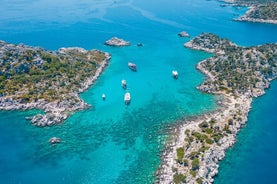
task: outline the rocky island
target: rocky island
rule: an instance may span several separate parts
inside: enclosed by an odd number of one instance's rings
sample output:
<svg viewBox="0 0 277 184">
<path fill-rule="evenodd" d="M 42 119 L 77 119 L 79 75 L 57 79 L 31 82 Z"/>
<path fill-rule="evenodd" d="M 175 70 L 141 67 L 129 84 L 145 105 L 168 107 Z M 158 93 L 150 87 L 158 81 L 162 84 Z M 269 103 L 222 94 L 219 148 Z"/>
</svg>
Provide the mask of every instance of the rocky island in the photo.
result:
<svg viewBox="0 0 277 184">
<path fill-rule="evenodd" d="M 213 177 L 218 173 L 218 162 L 224 158 L 226 150 L 234 144 L 238 131 L 245 125 L 251 106 L 252 98 L 257 97 L 265 93 L 265 89 L 269 87 L 271 81 L 277 77 L 277 44 L 268 44 L 252 47 L 240 47 L 226 39 L 223 39 L 213 34 L 208 33 L 204 33 L 185 44 L 185 46 L 194 49 L 212 52 L 214 56 L 198 63 L 197 69 L 206 75 L 206 80 L 197 88 L 205 93 L 217 94 L 221 96 L 221 100 L 218 102 L 220 106 L 215 112 L 209 113 L 193 119 L 184 121 L 181 126 L 174 130 L 172 139 L 166 148 L 162 156 L 163 161 L 157 173 L 157 183 L 213 183 Z"/>
<path fill-rule="evenodd" d="M 117 47 L 128 46 L 131 44 L 129 41 L 126 41 L 122 39 L 115 37 L 114 37 L 110 39 L 105 42 L 105 45 Z"/>
<path fill-rule="evenodd" d="M 78 94 L 86 90 L 97 78 L 108 64 L 111 57 L 110 54 L 97 50 L 86 50 L 82 48 L 62 48 L 57 51 L 49 51 L 42 48 L 26 46 L 22 44 L 16 45 L 0 41 L 0 110 L 14 110 L 39 109 L 43 110 L 46 114 L 40 114 L 29 118 L 34 125 L 41 126 L 48 126 L 63 122 L 72 112 L 89 107 L 83 100 L 79 98 Z"/>
<path fill-rule="evenodd" d="M 178 32 L 178 36 L 183 37 L 190 37 L 190 36 L 187 32 L 183 31 L 179 33 Z"/>
</svg>

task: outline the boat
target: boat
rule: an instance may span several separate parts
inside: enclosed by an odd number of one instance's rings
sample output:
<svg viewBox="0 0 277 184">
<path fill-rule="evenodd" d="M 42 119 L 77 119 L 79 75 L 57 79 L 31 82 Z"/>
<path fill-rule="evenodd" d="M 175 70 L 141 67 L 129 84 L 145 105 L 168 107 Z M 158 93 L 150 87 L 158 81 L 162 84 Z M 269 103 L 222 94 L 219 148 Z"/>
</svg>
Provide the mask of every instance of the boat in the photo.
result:
<svg viewBox="0 0 277 184">
<path fill-rule="evenodd" d="M 106 95 L 104 94 L 102 94 L 102 99 L 105 100 L 106 99 Z"/>
<path fill-rule="evenodd" d="M 127 88 L 127 84 L 126 80 L 123 80 L 122 79 L 121 84 L 124 90 L 125 89 Z"/>
<path fill-rule="evenodd" d="M 142 47 L 144 45 L 141 43 L 137 43 L 137 45 L 138 47 Z"/>
<path fill-rule="evenodd" d="M 124 101 L 126 105 L 129 105 L 131 100 L 131 97 L 129 92 L 126 92 L 124 96 Z"/>
<path fill-rule="evenodd" d="M 50 138 L 48 142 L 52 144 L 56 144 L 61 142 L 61 139 L 57 137 L 54 137 Z"/>
<path fill-rule="evenodd" d="M 172 72 L 172 76 L 176 79 L 178 78 L 178 74 L 177 70 L 173 70 Z"/>
<path fill-rule="evenodd" d="M 135 64 L 131 62 L 129 62 L 128 65 L 129 68 L 134 71 L 137 71 L 136 64 Z"/>
</svg>

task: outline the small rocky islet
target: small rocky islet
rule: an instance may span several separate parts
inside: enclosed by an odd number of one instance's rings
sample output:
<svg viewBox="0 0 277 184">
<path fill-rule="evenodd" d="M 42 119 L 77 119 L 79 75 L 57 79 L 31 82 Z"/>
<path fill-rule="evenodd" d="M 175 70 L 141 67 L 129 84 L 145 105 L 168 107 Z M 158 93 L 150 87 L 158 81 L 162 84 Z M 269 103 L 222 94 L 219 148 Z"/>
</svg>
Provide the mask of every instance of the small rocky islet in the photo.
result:
<svg viewBox="0 0 277 184">
<path fill-rule="evenodd" d="M 178 33 L 178 36 L 181 37 L 190 37 L 190 35 L 185 31 L 180 31 L 182 32 Z"/>
<path fill-rule="evenodd" d="M 104 44 L 109 46 L 118 47 L 128 46 L 132 44 L 128 41 L 126 41 L 117 37 L 112 37 L 111 39 L 107 40 Z"/>
<path fill-rule="evenodd" d="M 39 109 L 43 110 L 46 114 L 39 114 L 33 117 L 28 117 L 35 126 L 50 126 L 64 121 L 69 115 L 78 110 L 84 109 L 90 107 L 77 95 L 85 90 L 94 82 L 109 63 L 111 57 L 109 53 L 104 52 L 97 50 L 87 50 L 75 47 L 71 48 L 61 48 L 57 51 L 50 51 L 37 47 L 32 47 L 21 44 L 17 45 L 7 43 L 0 40 L 0 110 L 14 110 Z"/>
<path fill-rule="evenodd" d="M 206 76 L 206 80 L 197 88 L 203 92 L 220 95 L 221 99 L 219 102 L 220 108 L 212 113 L 206 114 L 199 116 L 192 120 L 183 121 L 182 125 L 173 130 L 171 140 L 167 145 L 162 157 L 163 161 L 157 172 L 157 183 L 213 183 L 213 177 L 218 173 L 218 162 L 224 158 L 225 154 L 225 150 L 234 144 L 238 131 L 244 126 L 247 120 L 248 113 L 251 108 L 251 103 L 253 98 L 265 94 L 264 90 L 269 87 L 271 81 L 277 77 L 277 44 L 268 44 L 250 47 L 242 47 L 238 46 L 227 39 L 223 39 L 216 35 L 209 33 L 203 33 L 185 44 L 183 46 L 193 49 L 214 53 L 213 57 L 204 60 L 197 64 L 197 69 L 201 71 Z"/>
</svg>

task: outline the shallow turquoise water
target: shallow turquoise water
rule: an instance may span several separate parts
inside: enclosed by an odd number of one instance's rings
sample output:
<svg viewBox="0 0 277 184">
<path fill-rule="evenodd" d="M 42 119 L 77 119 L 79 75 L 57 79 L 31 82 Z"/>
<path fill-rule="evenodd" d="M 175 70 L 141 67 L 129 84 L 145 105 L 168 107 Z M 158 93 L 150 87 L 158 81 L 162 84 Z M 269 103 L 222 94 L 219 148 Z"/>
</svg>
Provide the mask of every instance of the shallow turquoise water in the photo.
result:
<svg viewBox="0 0 277 184">
<path fill-rule="evenodd" d="M 32 126 L 24 118 L 35 111 L 21 112 L 0 112 L 0 135 L 2 143 L 0 147 L 0 183 L 52 183 L 152 183 L 155 179 L 154 174 L 160 162 L 159 155 L 166 136 L 168 126 L 175 124 L 177 120 L 212 110 L 216 107 L 214 96 L 200 93 L 195 87 L 203 81 L 204 77 L 195 68 L 196 63 L 212 55 L 205 53 L 186 49 L 182 46 L 189 38 L 178 38 L 177 33 L 184 30 L 195 36 L 202 32 L 212 32 L 231 39 L 241 45 L 253 45 L 277 41 L 277 26 L 273 25 L 255 24 L 236 22 L 230 20 L 246 10 L 229 7 L 222 8 L 218 2 L 199 0 L 189 1 L 175 0 L 171 1 L 163 0 L 158 2 L 153 0 L 130 1 L 126 0 L 108 1 L 88 1 L 64 0 L 56 3 L 43 0 L 39 1 L 25 0 L 17 1 L 3 1 L 0 8 L 2 14 L 0 18 L 0 39 L 14 43 L 22 43 L 39 46 L 54 50 L 66 46 L 79 46 L 88 49 L 96 48 L 112 53 L 112 59 L 109 66 L 94 86 L 80 96 L 87 102 L 92 105 L 92 108 L 74 114 L 62 124 L 53 127 L 39 128 Z M 121 48 L 111 48 L 103 45 L 103 42 L 113 36 L 117 36 L 133 42 L 132 46 Z M 121 79 L 127 79 L 128 89 L 132 97 L 131 105 L 126 108 L 123 101 L 124 91 L 120 85 Z M 48 138 L 58 136 L 63 140 L 62 144 L 54 146 L 48 144 Z M 139 72 L 131 72 L 126 65 L 130 61 L 136 62 Z M 177 69 L 180 77 L 175 81 L 171 76 L 172 69 Z M 106 101 L 102 101 L 101 96 L 103 92 L 107 95 Z M 139 48 L 135 45 L 140 41 L 145 45 Z"/>
</svg>

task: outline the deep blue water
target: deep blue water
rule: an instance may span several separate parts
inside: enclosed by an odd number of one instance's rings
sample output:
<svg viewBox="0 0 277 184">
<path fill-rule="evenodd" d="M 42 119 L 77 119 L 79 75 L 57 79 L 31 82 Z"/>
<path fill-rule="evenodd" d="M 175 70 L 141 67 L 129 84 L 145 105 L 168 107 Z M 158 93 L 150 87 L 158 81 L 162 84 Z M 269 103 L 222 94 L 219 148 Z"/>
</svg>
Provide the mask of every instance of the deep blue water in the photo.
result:
<svg viewBox="0 0 277 184">
<path fill-rule="evenodd" d="M 221 162 L 218 177 L 216 177 L 215 183 L 226 183 L 231 184 L 240 183 L 244 184 L 251 183 L 276 183 L 276 179 L 277 169 L 276 171 L 277 163 L 276 159 L 277 151 L 277 118 L 276 116 L 277 102 L 274 98 L 277 93 L 277 81 L 274 81 L 269 90 L 267 90 L 265 95 L 259 98 L 254 100 L 253 107 L 249 115 L 249 120 L 246 126 L 238 135 L 236 144 L 231 149 L 227 151 L 226 158 Z"/>
<path fill-rule="evenodd" d="M 154 174 L 160 162 L 160 153 L 167 134 L 167 127 L 174 124 L 179 119 L 216 109 L 216 97 L 200 93 L 195 87 L 203 81 L 204 77 L 195 68 L 196 63 L 210 56 L 206 53 L 187 49 L 182 46 L 189 38 L 178 38 L 177 33 L 184 30 L 188 32 L 191 36 L 195 36 L 202 32 L 212 32 L 228 38 L 240 45 L 253 45 L 277 42 L 277 25 L 236 22 L 231 19 L 245 12 L 245 8 L 239 9 L 232 7 L 219 7 L 220 3 L 216 1 L 194 0 L 162 0 L 158 1 L 150 0 L 133 1 L 129 0 L 85 0 L 81 1 L 73 0 L 62 0 L 58 2 L 43 0 L 38 1 L 30 0 L 3 0 L 0 7 L 0 39 L 13 43 L 23 43 L 55 50 L 61 47 L 74 46 L 83 47 L 87 49 L 99 49 L 112 53 L 112 59 L 109 66 L 94 86 L 80 96 L 87 102 L 92 105 L 90 109 L 75 113 L 63 123 L 54 127 L 40 128 L 33 126 L 24 118 L 37 111 L 17 112 L 0 112 L 0 183 L 152 183 L 155 179 Z M 132 46 L 121 48 L 109 48 L 102 43 L 114 35 L 133 42 Z M 127 79 L 128 89 L 132 97 L 131 104 L 127 109 L 123 102 L 123 96 L 125 92 L 120 85 L 121 79 Z M 226 182 L 230 167 L 222 162 L 221 173 L 217 179 Z M 259 149 L 258 144 L 268 145 L 267 150 L 275 146 L 275 142 L 259 143 L 245 144 L 250 149 Z M 55 146 L 49 145 L 47 141 L 54 136 L 62 137 L 63 143 Z M 136 63 L 138 67 L 138 72 L 134 73 L 126 67 L 128 60 Z M 176 80 L 172 79 L 171 74 L 172 69 L 177 69 L 180 77 Z M 261 97 L 253 106 L 253 114 L 260 99 L 260 104 L 265 104 Z M 266 97 L 274 101 L 274 93 L 269 93 Z M 232 150 L 228 152 L 226 161 L 233 156 Z M 101 96 L 103 92 L 107 95 L 106 101 L 102 101 Z M 143 47 L 136 47 L 137 42 L 144 43 Z M 268 174 L 273 177 L 275 172 L 269 169 Z M 273 116 L 272 111 L 266 111 L 269 117 Z M 264 119 L 263 113 L 255 115 Z M 242 160 L 250 155 L 240 155 Z M 255 128 L 248 133 L 260 131 Z M 249 119 L 249 124 L 258 118 Z M 274 136 L 275 129 L 269 129 Z M 248 165 L 241 161 L 237 164 Z M 257 160 L 254 153 L 252 160 Z M 270 168 L 269 164 L 262 168 Z"/>
</svg>

